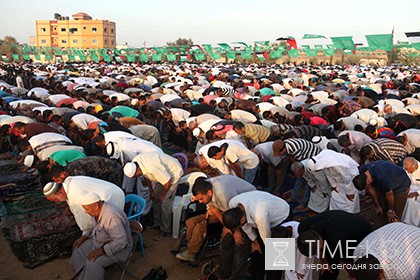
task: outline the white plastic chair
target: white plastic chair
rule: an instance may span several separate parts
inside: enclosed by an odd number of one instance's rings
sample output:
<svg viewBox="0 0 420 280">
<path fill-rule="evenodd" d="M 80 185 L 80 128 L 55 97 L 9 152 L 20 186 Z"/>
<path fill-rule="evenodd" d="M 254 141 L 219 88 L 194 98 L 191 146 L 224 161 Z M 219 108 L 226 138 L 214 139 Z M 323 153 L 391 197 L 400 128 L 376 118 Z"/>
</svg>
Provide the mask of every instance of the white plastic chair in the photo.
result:
<svg viewBox="0 0 420 280">
<path fill-rule="evenodd" d="M 172 207 L 173 223 L 172 234 L 173 238 L 178 238 L 180 226 L 182 215 L 185 210 L 190 202 L 190 198 L 192 197 L 192 188 L 195 181 L 198 177 L 203 177 L 207 178 L 206 174 L 202 172 L 194 172 L 184 176 L 180 180 L 180 184 L 187 183 L 189 188 L 187 193 L 182 196 L 175 196 L 174 201 Z"/>
</svg>

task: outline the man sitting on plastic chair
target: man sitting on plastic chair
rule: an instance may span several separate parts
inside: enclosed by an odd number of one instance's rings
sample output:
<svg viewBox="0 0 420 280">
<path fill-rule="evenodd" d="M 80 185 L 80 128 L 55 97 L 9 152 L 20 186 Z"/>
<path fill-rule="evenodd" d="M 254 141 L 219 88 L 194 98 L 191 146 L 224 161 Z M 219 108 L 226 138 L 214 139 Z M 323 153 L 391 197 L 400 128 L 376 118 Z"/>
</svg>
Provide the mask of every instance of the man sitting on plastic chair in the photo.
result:
<svg viewBox="0 0 420 280">
<path fill-rule="evenodd" d="M 186 261 L 193 262 L 195 261 L 196 255 L 199 251 L 203 242 L 203 236 L 205 236 L 208 223 L 222 222 L 222 212 L 227 211 L 229 208 L 228 204 L 231 198 L 242 193 L 256 190 L 254 186 L 240 178 L 229 175 L 222 175 L 208 179 L 200 177 L 196 179 L 192 189 L 193 196 L 199 203 L 206 204 L 208 209 L 207 213 L 190 218 L 186 221 L 187 231 L 187 238 L 188 242 L 186 251 L 177 254 L 176 258 Z"/>
<path fill-rule="evenodd" d="M 76 277 L 79 279 L 103 279 L 106 267 L 114 263 L 125 262 L 128 258 L 132 249 L 133 243 L 129 222 L 125 213 L 113 205 L 102 201 L 98 195 L 93 193 L 86 193 L 81 199 L 81 203 L 86 213 L 95 218 L 96 224 L 89 236 L 83 236 L 74 242 L 73 247 L 74 250 L 72 255 L 71 262 L 77 272 Z"/>
</svg>

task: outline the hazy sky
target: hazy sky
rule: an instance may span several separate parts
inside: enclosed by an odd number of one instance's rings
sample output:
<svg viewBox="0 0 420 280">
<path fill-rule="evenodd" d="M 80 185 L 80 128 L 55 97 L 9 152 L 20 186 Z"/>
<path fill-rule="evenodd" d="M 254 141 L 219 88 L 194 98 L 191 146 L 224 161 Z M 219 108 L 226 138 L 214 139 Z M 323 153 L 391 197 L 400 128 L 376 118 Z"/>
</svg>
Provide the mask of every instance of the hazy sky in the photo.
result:
<svg viewBox="0 0 420 280">
<path fill-rule="evenodd" d="M 244 0 L 214 0 L 210 1 L 164 0 L 56 0 L 0 0 L 0 37 L 11 35 L 17 38 L 19 42 L 29 42 L 29 36 L 35 35 L 35 20 L 40 19 L 46 20 L 52 19 L 55 12 L 68 17 L 78 12 L 86 12 L 95 19 L 107 19 L 117 23 L 117 45 L 127 43 L 132 46 L 143 46 L 145 41 L 147 46 L 163 45 L 168 41 L 173 41 L 180 37 L 190 38 L 196 43 L 215 43 L 241 41 L 249 43 L 258 40 L 268 40 L 273 41 L 280 36 L 290 35 L 300 39 L 305 34 L 319 34 L 327 36 L 357 35 L 355 41 L 363 35 L 390 33 L 395 25 L 395 38 L 405 41 L 404 32 L 420 31 L 420 0 L 402 0 L 398 1 L 382 0 L 354 0 L 350 1 L 304 0 L 299 1 L 265 0 L 252 1 Z"/>
</svg>

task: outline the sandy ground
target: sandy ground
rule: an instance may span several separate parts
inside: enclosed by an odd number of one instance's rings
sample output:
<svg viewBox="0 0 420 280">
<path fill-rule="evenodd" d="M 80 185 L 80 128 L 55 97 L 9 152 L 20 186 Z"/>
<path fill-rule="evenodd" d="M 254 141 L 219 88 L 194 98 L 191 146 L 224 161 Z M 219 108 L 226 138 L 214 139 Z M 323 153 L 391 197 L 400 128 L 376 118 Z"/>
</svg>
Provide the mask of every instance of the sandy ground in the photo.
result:
<svg viewBox="0 0 420 280">
<path fill-rule="evenodd" d="M 177 260 L 170 252 L 178 243 L 177 239 L 170 238 L 160 241 L 153 241 L 153 238 L 158 232 L 154 229 L 143 231 L 143 236 L 144 242 L 147 247 L 145 250 L 145 255 L 143 258 L 140 251 L 136 251 L 129 265 L 129 270 L 141 280 L 153 267 L 162 266 L 167 270 L 169 280 L 181 279 L 184 280 L 195 280 L 199 279 L 200 272 L 200 268 L 194 268 L 184 264 Z M 0 279 L 9 280 L 23 280 L 32 279 L 36 280 L 40 279 L 44 280 L 55 279 L 71 279 L 75 273 L 73 269 L 69 264 L 69 258 L 65 259 L 57 259 L 32 269 L 25 268 L 19 260 L 13 255 L 5 238 L 0 233 Z M 106 271 L 105 279 L 120 279 L 121 274 L 118 270 L 111 268 Z M 134 279 L 129 276 L 125 276 L 124 279 Z"/>
</svg>

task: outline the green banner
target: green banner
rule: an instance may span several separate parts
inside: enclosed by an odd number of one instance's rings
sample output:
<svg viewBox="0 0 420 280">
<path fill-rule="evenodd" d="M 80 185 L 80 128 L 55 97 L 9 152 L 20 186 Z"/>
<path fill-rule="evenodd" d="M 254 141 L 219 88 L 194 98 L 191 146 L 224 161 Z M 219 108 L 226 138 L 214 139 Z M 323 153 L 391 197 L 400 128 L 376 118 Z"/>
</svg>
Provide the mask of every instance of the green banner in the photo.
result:
<svg viewBox="0 0 420 280">
<path fill-rule="evenodd" d="M 314 49 L 315 50 L 311 49 L 307 49 L 309 50 L 304 50 L 304 51 L 306 55 L 306 56 L 310 57 L 317 56 L 318 50 Z"/>
<path fill-rule="evenodd" d="M 140 57 L 140 61 L 143 62 L 148 62 L 149 60 L 149 56 L 146 54 L 141 54 Z"/>
<path fill-rule="evenodd" d="M 240 54 L 243 59 L 251 59 L 252 57 L 252 52 L 241 52 Z"/>
<path fill-rule="evenodd" d="M 277 59 L 282 57 L 282 51 L 276 50 L 278 51 L 272 51 L 270 54 L 271 58 L 276 59 Z"/>
<path fill-rule="evenodd" d="M 14 61 L 19 61 L 20 59 L 19 54 L 12 54 L 12 57 Z"/>
<path fill-rule="evenodd" d="M 157 62 L 158 62 L 162 61 L 162 54 L 153 54 L 152 57 L 152 61 Z"/>
<path fill-rule="evenodd" d="M 221 58 L 221 53 L 219 52 L 213 52 L 215 53 L 210 53 L 211 59 L 213 60 L 217 60 Z"/>
<path fill-rule="evenodd" d="M 111 56 L 110 55 L 105 53 L 104 55 L 103 53 L 103 60 L 106 62 L 111 62 Z"/>
<path fill-rule="evenodd" d="M 393 47 L 392 34 L 378 34 L 376 35 L 365 35 L 366 38 L 368 43 L 371 50 L 381 50 L 392 51 Z"/>
<path fill-rule="evenodd" d="M 288 55 L 292 58 L 296 58 L 299 57 L 300 51 L 296 49 L 292 49 L 288 51 Z"/>
<path fill-rule="evenodd" d="M 322 38 L 326 38 L 326 37 L 322 35 L 312 34 L 305 34 L 302 39 L 311 39 Z"/>
<path fill-rule="evenodd" d="M 136 62 L 136 56 L 133 54 L 129 54 L 125 57 L 127 57 L 127 61 L 132 63 L 135 62 Z"/>
<path fill-rule="evenodd" d="M 199 61 L 203 61 L 207 58 L 206 57 L 204 53 L 195 53 L 194 55 L 196 60 Z"/>
<path fill-rule="evenodd" d="M 354 50 L 354 42 L 352 38 L 352 36 L 346 36 L 344 37 L 331 37 L 331 39 L 335 47 L 340 50 Z"/>
<path fill-rule="evenodd" d="M 326 49 L 324 50 L 323 51 L 324 55 L 329 56 L 334 56 L 335 53 L 335 49 Z"/>
<path fill-rule="evenodd" d="M 226 52 L 226 57 L 229 59 L 236 59 L 236 52 L 231 51 L 227 51 L 229 52 Z"/>
<path fill-rule="evenodd" d="M 176 61 L 176 55 L 172 53 L 168 53 L 170 54 L 166 54 L 166 57 L 168 61 Z"/>
</svg>

